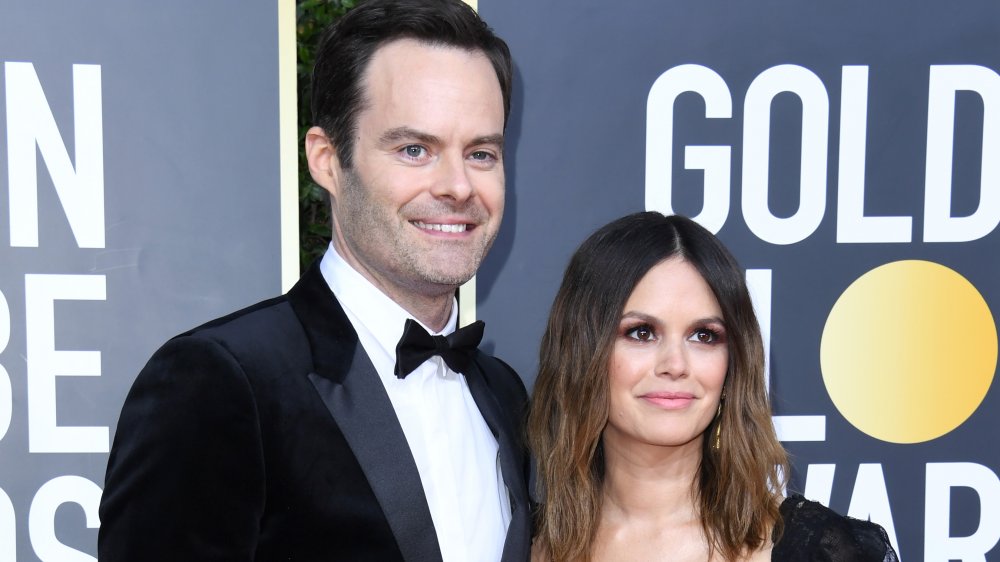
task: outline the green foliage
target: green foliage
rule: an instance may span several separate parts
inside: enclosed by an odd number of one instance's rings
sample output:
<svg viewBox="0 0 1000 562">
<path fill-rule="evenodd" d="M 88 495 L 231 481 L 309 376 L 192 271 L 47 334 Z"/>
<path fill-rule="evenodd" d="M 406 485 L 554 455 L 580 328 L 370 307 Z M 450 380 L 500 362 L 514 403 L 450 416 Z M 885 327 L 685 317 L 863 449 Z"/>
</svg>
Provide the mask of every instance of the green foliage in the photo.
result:
<svg viewBox="0 0 1000 562">
<path fill-rule="evenodd" d="M 310 80 L 317 43 L 324 29 L 355 5 L 355 0 L 297 0 L 296 8 L 297 36 L 297 62 L 299 165 L 298 171 L 300 227 L 300 269 L 304 269 L 324 252 L 329 242 L 331 220 L 327 192 L 311 180 L 304 152 L 304 136 L 311 124 L 311 111 Z"/>
</svg>

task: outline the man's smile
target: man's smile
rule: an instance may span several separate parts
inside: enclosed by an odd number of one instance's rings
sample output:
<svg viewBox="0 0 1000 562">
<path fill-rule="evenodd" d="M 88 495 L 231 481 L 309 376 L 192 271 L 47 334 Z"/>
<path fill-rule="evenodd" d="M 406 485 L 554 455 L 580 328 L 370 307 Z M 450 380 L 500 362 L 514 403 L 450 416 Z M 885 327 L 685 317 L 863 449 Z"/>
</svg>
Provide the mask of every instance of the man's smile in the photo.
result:
<svg viewBox="0 0 1000 562">
<path fill-rule="evenodd" d="M 409 221 L 415 226 L 424 230 L 430 230 L 451 233 L 462 233 L 472 226 L 464 223 L 452 224 L 428 223 L 420 221 Z"/>
</svg>

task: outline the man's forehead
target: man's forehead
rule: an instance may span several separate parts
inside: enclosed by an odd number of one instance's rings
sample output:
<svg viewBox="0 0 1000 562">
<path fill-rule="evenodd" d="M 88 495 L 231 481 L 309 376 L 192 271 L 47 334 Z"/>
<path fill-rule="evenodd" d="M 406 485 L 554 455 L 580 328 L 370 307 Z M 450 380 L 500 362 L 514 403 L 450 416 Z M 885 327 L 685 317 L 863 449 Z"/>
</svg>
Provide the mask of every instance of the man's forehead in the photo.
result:
<svg viewBox="0 0 1000 562">
<path fill-rule="evenodd" d="M 487 67 L 495 78 L 495 72 L 485 52 L 477 49 L 468 49 L 438 42 L 426 41 L 409 37 L 403 37 L 386 42 L 377 47 L 362 74 L 362 83 L 364 88 L 370 88 L 372 81 L 376 76 L 388 78 L 397 78 L 401 76 L 419 76 L 421 70 L 429 72 L 435 70 L 435 64 L 430 64 L 427 59 L 439 59 L 443 56 L 456 55 L 472 64 L 464 66 L 464 72 L 471 74 Z M 497 92 L 500 92 L 499 80 L 497 77 Z M 476 62 L 485 64 L 478 68 Z"/>
<path fill-rule="evenodd" d="M 360 113 L 375 111 L 380 114 L 416 113 L 413 118 L 432 120 L 444 117 L 444 113 L 459 114 L 476 121 L 498 118 L 502 132 L 503 102 L 499 81 L 489 60 L 483 52 L 407 38 L 391 41 L 377 49 L 363 74 Z M 395 126 L 416 123 L 396 123 Z M 480 134 L 492 134 L 491 130 Z"/>
</svg>

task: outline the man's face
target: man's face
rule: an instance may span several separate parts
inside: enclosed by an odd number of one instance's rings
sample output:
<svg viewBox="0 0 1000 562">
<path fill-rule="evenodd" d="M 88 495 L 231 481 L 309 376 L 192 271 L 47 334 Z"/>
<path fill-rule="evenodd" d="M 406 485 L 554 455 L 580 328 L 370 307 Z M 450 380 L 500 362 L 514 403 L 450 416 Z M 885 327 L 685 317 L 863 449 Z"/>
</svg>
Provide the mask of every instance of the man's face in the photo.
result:
<svg viewBox="0 0 1000 562">
<path fill-rule="evenodd" d="M 364 105 L 358 116 L 352 170 L 339 170 L 339 179 L 333 189 L 334 243 L 345 259 L 393 298 L 411 295 L 436 296 L 449 292 L 473 276 L 499 230 L 504 204 L 503 136 L 504 114 L 499 82 L 490 63 L 483 53 L 430 45 L 407 39 L 388 43 L 376 51 L 364 76 Z"/>
</svg>

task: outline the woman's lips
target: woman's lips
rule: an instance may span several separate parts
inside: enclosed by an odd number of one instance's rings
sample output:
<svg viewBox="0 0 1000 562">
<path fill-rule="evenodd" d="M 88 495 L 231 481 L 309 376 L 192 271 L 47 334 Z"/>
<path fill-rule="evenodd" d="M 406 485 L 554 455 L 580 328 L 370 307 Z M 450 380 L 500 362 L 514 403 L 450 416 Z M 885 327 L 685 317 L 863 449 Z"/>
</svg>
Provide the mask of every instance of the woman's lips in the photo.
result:
<svg viewBox="0 0 1000 562">
<path fill-rule="evenodd" d="M 690 405 L 695 399 L 694 395 L 690 393 L 680 392 L 651 392 L 639 397 L 646 401 L 658 407 L 671 410 L 684 408 Z"/>
</svg>

